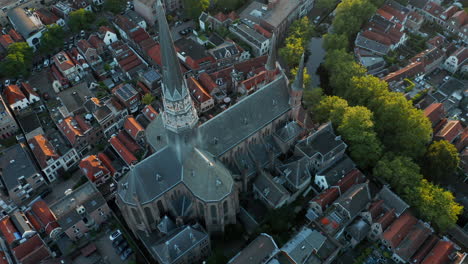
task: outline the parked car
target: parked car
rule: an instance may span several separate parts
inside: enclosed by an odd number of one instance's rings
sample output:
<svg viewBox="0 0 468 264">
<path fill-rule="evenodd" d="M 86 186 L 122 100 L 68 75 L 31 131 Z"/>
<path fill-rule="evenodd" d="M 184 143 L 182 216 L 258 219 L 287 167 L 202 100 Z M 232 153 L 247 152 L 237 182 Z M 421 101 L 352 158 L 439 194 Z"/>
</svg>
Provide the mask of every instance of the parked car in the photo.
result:
<svg viewBox="0 0 468 264">
<path fill-rule="evenodd" d="M 112 240 L 112 246 L 115 248 L 117 248 L 124 240 L 123 236 L 121 236 L 117 237 L 113 242 Z"/>
<path fill-rule="evenodd" d="M 44 67 L 48 67 L 50 63 L 49 59 L 45 59 L 43 63 Z"/>
<path fill-rule="evenodd" d="M 83 30 L 81 30 L 80 35 L 82 38 L 85 37 L 85 31 Z"/>
<path fill-rule="evenodd" d="M 123 261 L 127 259 L 133 252 L 134 251 L 130 248 L 129 248 L 123 252 L 120 256 L 121 260 Z"/>
<path fill-rule="evenodd" d="M 128 247 L 128 243 L 125 241 L 123 242 L 119 245 L 118 246 L 116 249 L 117 254 L 120 254 L 124 252 Z"/>
<path fill-rule="evenodd" d="M 445 76 L 443 80 L 445 81 L 448 81 L 451 77 L 452 76 L 446 76 L 446 78 Z"/>
<path fill-rule="evenodd" d="M 6 79 L 4 83 L 5 87 L 6 86 L 10 85 L 10 80 L 8 79 Z"/>
<path fill-rule="evenodd" d="M 112 233 L 111 234 L 109 237 L 110 240 L 112 241 L 121 236 L 122 234 L 122 232 L 118 229 Z"/>
</svg>

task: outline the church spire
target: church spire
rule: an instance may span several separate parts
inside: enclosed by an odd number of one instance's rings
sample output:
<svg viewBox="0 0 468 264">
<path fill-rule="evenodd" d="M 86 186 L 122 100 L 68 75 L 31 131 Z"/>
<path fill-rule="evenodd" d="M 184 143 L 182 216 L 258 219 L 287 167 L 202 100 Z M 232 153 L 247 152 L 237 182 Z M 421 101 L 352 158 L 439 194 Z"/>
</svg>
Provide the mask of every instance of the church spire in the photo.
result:
<svg viewBox="0 0 468 264">
<path fill-rule="evenodd" d="M 304 76 L 304 61 L 305 57 L 304 52 L 301 57 L 300 63 L 299 65 L 295 79 L 292 85 L 292 90 L 294 90 L 298 91 L 303 90 L 304 86 L 304 80 L 303 82 Z"/>
<path fill-rule="evenodd" d="M 174 46 L 169 26 L 167 22 L 164 8 L 160 0 L 157 0 L 158 19 L 159 31 L 159 39 L 162 62 L 162 70 L 164 83 L 163 87 L 163 91 L 165 98 L 170 99 L 178 100 L 184 97 L 188 92 L 185 84 L 176 52 Z"/>
<path fill-rule="evenodd" d="M 198 116 L 189 93 L 187 83 L 183 76 L 168 24 L 166 18 L 164 8 L 160 0 L 157 0 L 158 19 L 159 29 L 159 39 L 162 61 L 162 73 L 163 81 L 162 86 L 164 110 L 162 117 L 165 128 L 177 134 L 190 130 L 195 127 L 198 122 Z"/>
<path fill-rule="evenodd" d="M 277 54 L 276 47 L 277 49 L 276 44 L 277 38 L 275 33 L 274 32 L 272 36 L 271 40 L 272 39 L 270 47 L 268 59 L 266 64 L 265 67 L 267 71 L 275 71 L 276 69 L 276 65 L 277 57 L 276 52 Z"/>
</svg>

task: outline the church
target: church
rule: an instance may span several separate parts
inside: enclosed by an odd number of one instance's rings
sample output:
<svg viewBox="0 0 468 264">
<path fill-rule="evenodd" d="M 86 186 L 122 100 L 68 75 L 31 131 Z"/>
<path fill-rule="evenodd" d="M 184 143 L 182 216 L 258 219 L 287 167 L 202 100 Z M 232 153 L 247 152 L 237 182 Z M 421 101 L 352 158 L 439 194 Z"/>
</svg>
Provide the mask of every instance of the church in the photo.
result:
<svg viewBox="0 0 468 264">
<path fill-rule="evenodd" d="M 236 216 L 239 211 L 239 193 L 251 190 L 251 183 L 257 172 L 270 165 L 280 155 L 293 145 L 290 134 L 303 124 L 300 119 L 304 115 L 301 104 L 303 89 L 303 80 L 304 57 L 303 55 L 295 82 L 290 86 L 286 76 L 276 60 L 276 48 L 273 42 L 265 68 L 268 83 L 204 123 L 200 122 L 178 60 L 162 4 L 158 1 L 159 42 L 161 46 L 163 82 L 162 86 L 164 111 L 146 128 L 147 141 L 153 149 L 154 153 L 133 167 L 120 181 L 116 201 L 124 217 L 132 231 L 146 237 L 157 236 L 158 224 L 167 216 L 175 220 L 177 226 L 194 221 L 203 225 L 209 233 L 224 232 L 226 225 L 236 224 Z"/>
</svg>

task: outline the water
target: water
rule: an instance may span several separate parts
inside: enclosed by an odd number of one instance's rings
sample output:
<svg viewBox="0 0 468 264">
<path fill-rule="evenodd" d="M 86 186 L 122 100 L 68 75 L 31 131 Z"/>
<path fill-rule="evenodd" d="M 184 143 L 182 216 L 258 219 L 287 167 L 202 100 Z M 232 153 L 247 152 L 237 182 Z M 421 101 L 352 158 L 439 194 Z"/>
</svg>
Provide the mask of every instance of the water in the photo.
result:
<svg viewBox="0 0 468 264">
<path fill-rule="evenodd" d="M 322 46 L 323 40 L 322 38 L 312 38 L 309 43 L 308 49 L 310 53 L 310 55 L 308 59 L 306 67 L 309 74 L 311 75 L 313 87 L 316 87 L 320 85 L 320 81 L 319 77 L 316 73 L 317 69 L 319 66 L 323 61 L 325 57 L 326 52 L 323 48 Z"/>
</svg>

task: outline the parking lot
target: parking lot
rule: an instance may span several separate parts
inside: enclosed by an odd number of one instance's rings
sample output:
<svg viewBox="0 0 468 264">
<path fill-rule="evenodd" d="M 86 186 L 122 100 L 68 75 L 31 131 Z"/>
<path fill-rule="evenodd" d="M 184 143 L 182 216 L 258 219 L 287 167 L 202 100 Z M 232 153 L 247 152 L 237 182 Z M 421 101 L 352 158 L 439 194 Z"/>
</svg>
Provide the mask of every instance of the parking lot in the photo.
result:
<svg viewBox="0 0 468 264">
<path fill-rule="evenodd" d="M 109 236 L 111 232 L 111 230 L 109 230 L 105 232 L 105 234 L 98 238 L 94 241 L 99 252 L 103 257 L 103 258 L 107 263 L 116 264 L 127 263 L 134 259 L 134 254 L 131 254 L 130 257 L 123 261 L 121 260 L 120 256 L 116 253 L 116 249 L 112 246 L 112 242 L 110 241 Z"/>
</svg>

